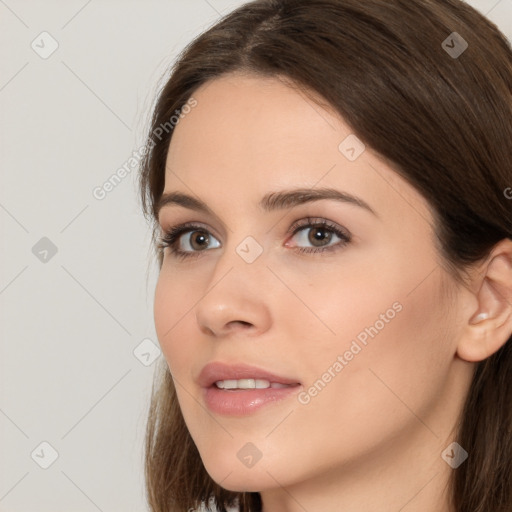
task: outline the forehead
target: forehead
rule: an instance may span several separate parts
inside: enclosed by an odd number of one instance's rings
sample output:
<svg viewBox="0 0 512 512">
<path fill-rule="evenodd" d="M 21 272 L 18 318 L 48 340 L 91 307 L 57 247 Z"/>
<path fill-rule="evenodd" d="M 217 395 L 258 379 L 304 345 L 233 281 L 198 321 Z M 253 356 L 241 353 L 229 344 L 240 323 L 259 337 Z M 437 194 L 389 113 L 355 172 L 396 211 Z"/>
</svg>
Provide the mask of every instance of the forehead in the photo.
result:
<svg viewBox="0 0 512 512">
<path fill-rule="evenodd" d="M 390 206 L 390 199 L 409 216 L 413 207 L 426 221 L 430 217 L 427 202 L 370 148 L 366 147 L 356 160 L 350 161 L 340 149 L 345 141 L 354 135 L 350 126 L 314 92 L 305 92 L 277 78 L 235 73 L 226 75 L 203 84 L 193 95 L 198 104 L 181 119 L 174 131 L 169 149 L 166 166 L 165 191 L 175 190 L 207 196 L 211 194 L 225 197 L 234 193 L 238 196 L 253 197 L 255 203 L 269 191 L 284 188 L 324 186 L 335 187 L 363 197 L 371 204 L 386 203 L 385 208 Z"/>
<path fill-rule="evenodd" d="M 225 75 L 205 83 L 192 95 L 197 102 L 197 106 L 181 120 L 174 133 L 171 145 L 177 145 L 181 138 L 180 134 L 189 136 L 192 129 L 196 138 L 195 142 L 203 144 L 207 140 L 200 140 L 202 134 L 208 133 L 209 139 L 222 139 L 225 144 L 231 141 L 240 143 L 253 141 L 253 146 L 265 142 L 266 149 L 276 148 L 291 140 L 302 139 L 314 139 L 316 134 L 325 136 L 327 131 L 332 132 L 340 131 L 350 133 L 350 129 L 344 122 L 342 118 L 315 93 L 311 91 L 305 92 L 281 77 L 264 77 L 248 74 L 233 73 Z M 187 125 L 194 125 L 187 130 Z M 227 149 L 230 145 L 219 149 Z M 313 145 L 318 146 L 317 141 Z"/>
<path fill-rule="evenodd" d="M 341 117 L 326 111 L 300 90 L 291 87 L 277 78 L 261 77 L 253 75 L 229 74 L 208 82 L 198 89 L 193 96 L 198 104 L 182 118 L 174 130 L 169 149 L 167 161 L 167 168 L 197 172 L 199 167 L 205 171 L 224 170 L 237 166 L 239 172 L 254 177 L 272 172 L 277 180 L 287 168 L 301 174 L 304 166 L 311 168 L 309 161 L 317 161 L 320 169 L 327 158 L 331 161 L 331 166 L 339 156 L 338 146 L 344 136 L 350 135 L 351 131 Z"/>
</svg>

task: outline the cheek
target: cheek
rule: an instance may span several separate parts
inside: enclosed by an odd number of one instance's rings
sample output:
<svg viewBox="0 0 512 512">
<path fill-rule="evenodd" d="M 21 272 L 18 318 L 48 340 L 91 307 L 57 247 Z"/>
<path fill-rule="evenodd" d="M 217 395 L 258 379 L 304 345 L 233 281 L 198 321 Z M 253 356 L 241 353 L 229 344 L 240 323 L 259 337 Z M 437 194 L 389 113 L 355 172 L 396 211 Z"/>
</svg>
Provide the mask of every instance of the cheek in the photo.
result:
<svg viewBox="0 0 512 512">
<path fill-rule="evenodd" d="M 174 377 L 181 368 L 189 368 L 190 364 L 184 364 L 193 359 L 193 339 L 184 330 L 187 323 L 187 316 L 194 313 L 190 310 L 195 301 L 191 298 L 190 287 L 181 279 L 177 279 L 170 274 L 162 271 L 156 285 L 154 299 L 154 318 L 155 328 L 162 352 L 168 363 L 171 372 Z M 186 345 L 183 340 L 187 340 Z"/>
<path fill-rule="evenodd" d="M 295 361 L 300 361 L 307 379 L 307 388 L 312 387 L 309 399 L 310 417 L 322 417 L 325 423 L 344 428 L 348 437 L 368 428 L 368 439 L 375 439 L 376 433 L 371 431 L 377 418 L 391 430 L 416 418 L 408 408 L 418 413 L 427 410 L 432 404 L 446 378 L 454 352 L 451 319 L 447 311 L 447 300 L 440 295 L 440 270 L 429 275 L 434 264 L 429 260 L 416 266 L 406 265 L 406 261 L 379 258 L 380 264 L 361 263 L 360 268 L 365 270 L 358 273 L 341 268 L 336 272 L 338 285 L 333 287 L 332 276 L 316 274 L 306 286 L 293 288 L 308 298 L 308 306 L 323 323 L 317 322 L 318 336 L 306 335 L 303 329 L 302 343 L 294 347 Z"/>
<path fill-rule="evenodd" d="M 406 372 L 413 360 L 436 357 L 431 337 L 441 338 L 443 333 L 440 327 L 448 318 L 444 313 L 446 300 L 440 294 L 440 271 L 432 272 L 435 264 L 430 245 L 414 249 L 410 243 L 396 241 L 391 247 L 397 246 L 400 250 L 392 249 L 382 243 L 378 247 L 347 253 L 342 265 L 325 266 L 310 270 L 307 282 L 295 279 L 294 292 L 306 299 L 312 318 L 314 313 L 318 335 L 299 348 L 302 352 L 298 360 L 309 361 L 311 356 L 324 365 L 336 354 L 342 354 L 354 347 L 354 340 L 360 345 L 361 351 L 354 358 L 367 363 L 388 360 L 397 368 L 401 362 L 408 362 Z M 294 282 L 291 274 L 288 282 Z M 312 345 L 316 350 L 310 351 Z"/>
<path fill-rule="evenodd" d="M 324 313 L 326 319 L 330 318 L 337 335 L 323 338 L 308 356 L 309 363 L 307 396 L 303 397 L 308 404 L 304 405 L 305 415 L 310 418 L 321 418 L 325 436 L 344 440 L 343 445 L 346 456 L 353 447 L 363 448 L 361 440 L 372 450 L 401 431 L 419 427 L 417 417 L 427 418 L 433 410 L 447 377 L 454 350 L 450 341 L 450 321 L 438 292 L 439 284 L 434 277 L 413 292 L 408 280 L 403 280 L 395 274 L 386 286 L 387 277 L 380 280 L 379 290 L 370 295 L 360 287 L 347 284 L 347 295 L 336 301 L 344 305 L 342 310 L 325 306 Z"/>
</svg>

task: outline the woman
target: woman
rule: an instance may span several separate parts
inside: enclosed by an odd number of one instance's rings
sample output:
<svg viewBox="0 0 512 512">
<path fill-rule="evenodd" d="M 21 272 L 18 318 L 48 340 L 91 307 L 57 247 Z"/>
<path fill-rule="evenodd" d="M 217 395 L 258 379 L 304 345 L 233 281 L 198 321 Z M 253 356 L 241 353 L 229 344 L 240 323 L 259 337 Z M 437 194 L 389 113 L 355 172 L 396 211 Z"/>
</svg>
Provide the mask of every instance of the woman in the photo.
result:
<svg viewBox="0 0 512 512">
<path fill-rule="evenodd" d="M 508 41 L 489 20 L 459 0 L 265 0 L 248 3 L 226 16 L 189 45 L 176 63 L 155 107 L 140 181 L 144 212 L 153 223 L 160 271 L 155 294 L 155 327 L 165 359 L 153 390 L 147 428 L 146 481 L 151 511 L 187 511 L 207 503 L 221 511 L 235 507 L 242 511 L 329 511 L 503 512 L 512 510 L 512 206 L 511 197 L 512 53 Z"/>
</svg>

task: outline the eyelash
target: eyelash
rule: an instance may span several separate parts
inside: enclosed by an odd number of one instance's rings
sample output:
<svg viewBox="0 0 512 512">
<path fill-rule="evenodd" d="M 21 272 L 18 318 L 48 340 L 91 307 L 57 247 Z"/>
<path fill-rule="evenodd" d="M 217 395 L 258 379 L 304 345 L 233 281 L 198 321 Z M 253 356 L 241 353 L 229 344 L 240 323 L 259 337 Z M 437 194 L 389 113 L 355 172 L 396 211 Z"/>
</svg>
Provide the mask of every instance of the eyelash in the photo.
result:
<svg viewBox="0 0 512 512">
<path fill-rule="evenodd" d="M 287 234 L 291 233 L 292 238 L 297 233 L 305 228 L 321 228 L 330 231 L 342 240 L 334 245 L 316 248 L 297 247 L 296 250 L 302 253 L 319 253 L 329 251 L 334 251 L 348 244 L 351 240 L 351 236 L 349 232 L 324 219 L 317 219 L 309 217 L 293 224 L 288 231 Z M 158 248 L 162 250 L 169 247 L 171 253 L 176 257 L 180 259 L 194 258 L 199 256 L 208 250 L 198 251 L 183 251 L 176 248 L 177 243 L 182 234 L 199 231 L 210 235 L 209 231 L 199 225 L 190 222 L 175 226 L 166 231 L 164 235 L 158 239 Z"/>
</svg>

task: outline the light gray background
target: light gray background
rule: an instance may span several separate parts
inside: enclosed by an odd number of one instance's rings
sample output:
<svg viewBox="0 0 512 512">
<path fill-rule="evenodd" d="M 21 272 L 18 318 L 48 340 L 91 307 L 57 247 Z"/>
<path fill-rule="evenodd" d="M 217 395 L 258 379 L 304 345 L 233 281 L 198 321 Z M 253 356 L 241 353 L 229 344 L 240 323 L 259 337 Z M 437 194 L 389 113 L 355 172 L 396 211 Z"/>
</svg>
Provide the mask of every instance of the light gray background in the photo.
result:
<svg viewBox="0 0 512 512">
<path fill-rule="evenodd" d="M 243 1 L 227 0 L 102 0 L 44 1 L 0 0 L 0 162 L 1 176 L 0 199 L 1 252 L 0 283 L 0 512 L 113 511 L 146 511 L 142 461 L 144 430 L 148 403 L 158 344 L 153 323 L 153 293 L 157 275 L 156 263 L 149 265 L 150 232 L 140 211 L 136 168 L 101 201 L 92 192 L 110 178 L 141 145 L 161 76 L 180 50 L 195 36 Z M 512 0 L 473 0 L 469 2 L 493 21 L 512 40 Z M 32 41 L 40 53 L 50 50 L 52 41 L 41 33 L 46 30 L 58 44 L 58 49 L 46 59 L 31 48 Z M 57 247 L 56 255 L 44 252 L 47 242 L 38 242 L 45 236 Z M 59 455 L 46 470 L 40 466 L 52 462 L 52 448 Z"/>
</svg>

